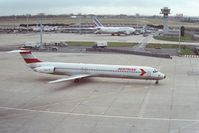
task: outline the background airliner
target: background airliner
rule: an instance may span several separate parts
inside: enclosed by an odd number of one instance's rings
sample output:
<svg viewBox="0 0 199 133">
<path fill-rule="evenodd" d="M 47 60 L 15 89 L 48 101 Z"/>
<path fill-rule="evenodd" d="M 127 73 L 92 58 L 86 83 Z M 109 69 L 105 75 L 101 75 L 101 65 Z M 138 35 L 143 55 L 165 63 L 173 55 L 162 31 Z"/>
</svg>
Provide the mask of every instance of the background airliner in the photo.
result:
<svg viewBox="0 0 199 133">
<path fill-rule="evenodd" d="M 32 54 L 30 50 L 26 48 L 22 48 L 19 50 L 14 50 L 7 53 L 20 53 L 23 58 L 30 68 L 37 72 L 48 74 L 63 75 L 67 75 L 67 77 L 48 82 L 50 83 L 54 83 L 66 81 L 70 80 L 74 80 L 75 82 L 79 82 L 79 80 L 83 78 L 94 77 L 106 77 L 119 78 L 140 79 L 153 80 L 157 81 L 154 83 L 158 84 L 158 81 L 163 79 L 167 77 L 162 73 L 156 70 L 155 68 L 143 66 L 134 66 L 116 65 L 112 65 L 92 64 L 72 63 L 68 63 L 50 62 L 45 62 L 40 60 L 33 55 Z"/>
<path fill-rule="evenodd" d="M 129 35 L 135 33 L 136 30 L 134 28 L 130 27 L 104 27 L 99 20 L 95 17 L 93 17 L 93 21 L 97 27 L 96 26 L 97 30 L 95 33 L 98 34 L 102 34 L 100 33 L 105 34 L 120 35 L 122 34 L 127 35 Z"/>
</svg>

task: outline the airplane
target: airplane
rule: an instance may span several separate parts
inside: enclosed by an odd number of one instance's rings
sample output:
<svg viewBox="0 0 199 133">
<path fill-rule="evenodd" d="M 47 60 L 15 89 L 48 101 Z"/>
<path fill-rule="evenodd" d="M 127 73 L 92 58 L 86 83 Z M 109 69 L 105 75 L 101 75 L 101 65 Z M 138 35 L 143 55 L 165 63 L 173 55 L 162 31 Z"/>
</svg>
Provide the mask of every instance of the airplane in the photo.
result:
<svg viewBox="0 0 199 133">
<path fill-rule="evenodd" d="M 95 23 L 97 31 L 94 32 L 97 34 L 101 34 L 101 33 L 105 34 L 118 35 L 120 36 L 122 34 L 127 35 L 134 34 L 136 30 L 134 28 L 130 27 L 107 27 L 103 26 L 99 20 L 95 17 L 93 17 L 93 22 Z"/>
<path fill-rule="evenodd" d="M 58 27 L 56 26 L 52 27 L 54 26 L 42 26 L 42 29 L 45 33 L 46 32 L 57 31 L 58 29 Z M 38 26 L 34 27 L 36 26 L 32 27 L 32 30 L 35 32 L 40 32 L 41 28 L 40 26 Z"/>
<path fill-rule="evenodd" d="M 155 84 L 158 84 L 160 79 L 161 80 L 166 78 L 165 74 L 164 74 L 160 72 L 156 69 L 151 67 L 143 66 L 137 66 L 113 65 L 93 64 L 73 63 L 50 62 L 46 62 L 36 58 L 28 48 L 21 48 L 18 50 L 13 50 L 6 53 L 20 53 L 23 58 L 27 64 L 33 71 L 41 73 L 59 75 L 64 75 L 68 76 L 63 78 L 51 81 L 48 83 L 56 83 L 65 81 L 74 80 L 75 83 L 78 83 L 81 79 L 85 78 L 94 77 L 102 77 L 119 78 L 136 79 L 155 80 Z"/>
</svg>

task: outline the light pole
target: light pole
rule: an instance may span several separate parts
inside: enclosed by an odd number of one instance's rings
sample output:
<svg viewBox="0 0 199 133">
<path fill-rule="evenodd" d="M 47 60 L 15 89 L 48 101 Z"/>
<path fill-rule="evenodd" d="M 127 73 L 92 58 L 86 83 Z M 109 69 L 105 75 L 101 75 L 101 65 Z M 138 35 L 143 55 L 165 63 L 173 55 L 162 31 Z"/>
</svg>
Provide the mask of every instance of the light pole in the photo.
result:
<svg viewBox="0 0 199 133">
<path fill-rule="evenodd" d="M 136 24 L 138 30 L 138 25 L 139 13 L 136 13 Z"/>
<path fill-rule="evenodd" d="M 29 14 L 26 14 L 27 28 L 26 26 L 27 29 L 27 33 L 28 31 L 28 27 L 29 27 L 28 23 L 29 19 Z"/>
<path fill-rule="evenodd" d="M 82 34 L 81 31 L 81 29 L 82 25 L 81 27 L 82 20 L 82 16 L 80 14 L 79 19 L 79 33 Z"/>
<path fill-rule="evenodd" d="M 179 24 L 179 30 L 178 43 L 179 45 L 178 50 L 179 48 L 178 52 L 180 55 L 181 51 L 181 43 L 182 29 L 182 24 L 180 19 Z M 179 15 L 179 18 L 183 19 L 182 18 L 183 16 L 184 15 L 179 13 L 178 17 Z"/>
<path fill-rule="evenodd" d="M 42 13 L 39 14 L 40 18 L 40 47 L 43 48 L 43 37 L 42 39 L 43 29 L 42 21 L 44 14 Z"/>
<path fill-rule="evenodd" d="M 182 52 L 181 51 L 181 26 L 179 24 L 179 34 L 178 38 L 179 48 L 178 53 Z"/>
</svg>

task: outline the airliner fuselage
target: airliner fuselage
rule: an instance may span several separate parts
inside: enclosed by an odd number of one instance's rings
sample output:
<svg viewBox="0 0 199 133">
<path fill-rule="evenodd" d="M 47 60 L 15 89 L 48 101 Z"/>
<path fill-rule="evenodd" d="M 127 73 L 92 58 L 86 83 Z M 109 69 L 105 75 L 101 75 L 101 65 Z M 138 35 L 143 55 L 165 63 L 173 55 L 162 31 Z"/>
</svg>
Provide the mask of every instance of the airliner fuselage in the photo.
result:
<svg viewBox="0 0 199 133">
<path fill-rule="evenodd" d="M 151 67 L 135 66 L 114 65 L 91 64 L 75 63 L 66 63 L 48 62 L 42 62 L 38 63 L 30 64 L 30 67 L 35 71 L 43 73 L 55 74 L 62 75 L 68 75 L 68 76 L 80 74 L 86 74 L 91 75 L 88 77 L 109 77 L 124 78 L 141 79 L 156 80 L 160 80 L 165 78 L 165 75 L 155 69 Z"/>
<path fill-rule="evenodd" d="M 68 63 L 50 62 L 45 62 L 40 60 L 34 56 L 30 50 L 25 48 L 21 48 L 20 50 L 15 50 L 8 52 L 11 53 L 16 52 L 20 53 L 23 58 L 30 68 L 37 72 L 48 74 L 63 75 L 64 75 L 68 76 L 57 80 L 51 81 L 48 83 L 54 83 L 72 80 L 78 81 L 83 78 L 94 77 L 109 77 L 120 78 L 141 79 L 152 80 L 156 80 L 156 85 L 159 81 L 167 77 L 162 73 L 156 70 L 155 68 L 143 66 L 134 66 L 118 65 L 114 65 L 94 64 L 72 63 Z"/>
</svg>

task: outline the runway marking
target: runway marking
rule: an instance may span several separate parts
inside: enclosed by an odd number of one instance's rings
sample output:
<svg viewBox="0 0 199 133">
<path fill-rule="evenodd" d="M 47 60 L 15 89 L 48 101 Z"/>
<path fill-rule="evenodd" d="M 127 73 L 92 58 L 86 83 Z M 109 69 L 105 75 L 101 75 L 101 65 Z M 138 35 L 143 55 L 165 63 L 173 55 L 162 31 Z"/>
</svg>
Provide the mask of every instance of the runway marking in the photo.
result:
<svg viewBox="0 0 199 133">
<path fill-rule="evenodd" d="M 44 105 L 31 107 L 31 108 L 26 108 L 31 110 L 32 109 L 34 110 L 37 109 L 44 107 L 53 106 L 58 104 L 62 104 L 62 103 L 67 101 L 68 102 L 76 101 L 76 100 L 80 101 L 84 100 L 87 96 L 84 96 L 77 99 L 75 98 L 68 99 L 68 98 L 62 100 L 62 101 L 51 103 Z M 102 94 L 98 94 L 95 98 L 96 98 L 105 96 L 114 94 L 117 92 L 107 92 L 109 93 Z M 94 98 L 90 98 L 92 97 L 88 98 L 91 100 L 94 99 Z"/>
<path fill-rule="evenodd" d="M 144 40 L 145 38 L 141 38 L 138 42 L 140 45 Z"/>
<path fill-rule="evenodd" d="M 143 99 L 140 110 L 138 114 L 138 117 L 142 118 L 144 116 L 147 105 L 149 101 L 150 93 L 150 89 L 148 89 L 144 98 Z"/>
<path fill-rule="evenodd" d="M 198 124 L 198 122 L 193 122 L 195 123 L 187 124 L 184 126 L 178 128 L 170 131 L 169 133 L 180 133 L 180 131 L 182 131 L 183 129 L 183 131 L 187 128 L 191 128 L 189 127 L 196 125 L 194 124 Z M 197 126 L 198 125 L 194 126 L 197 127 Z"/>
<path fill-rule="evenodd" d="M 41 110 L 25 109 L 15 108 L 9 107 L 0 107 L 0 109 L 5 109 L 9 110 L 22 111 L 30 112 L 41 113 L 53 114 L 64 115 L 81 116 L 95 117 L 108 118 L 112 118 L 127 119 L 132 119 L 147 120 L 162 121 L 172 121 L 187 122 L 199 122 L 199 119 L 193 120 L 195 119 L 177 119 L 161 118 L 155 118 L 139 117 L 123 116 L 106 115 L 104 115 L 91 114 L 75 113 L 64 112 L 48 111 Z"/>
</svg>

